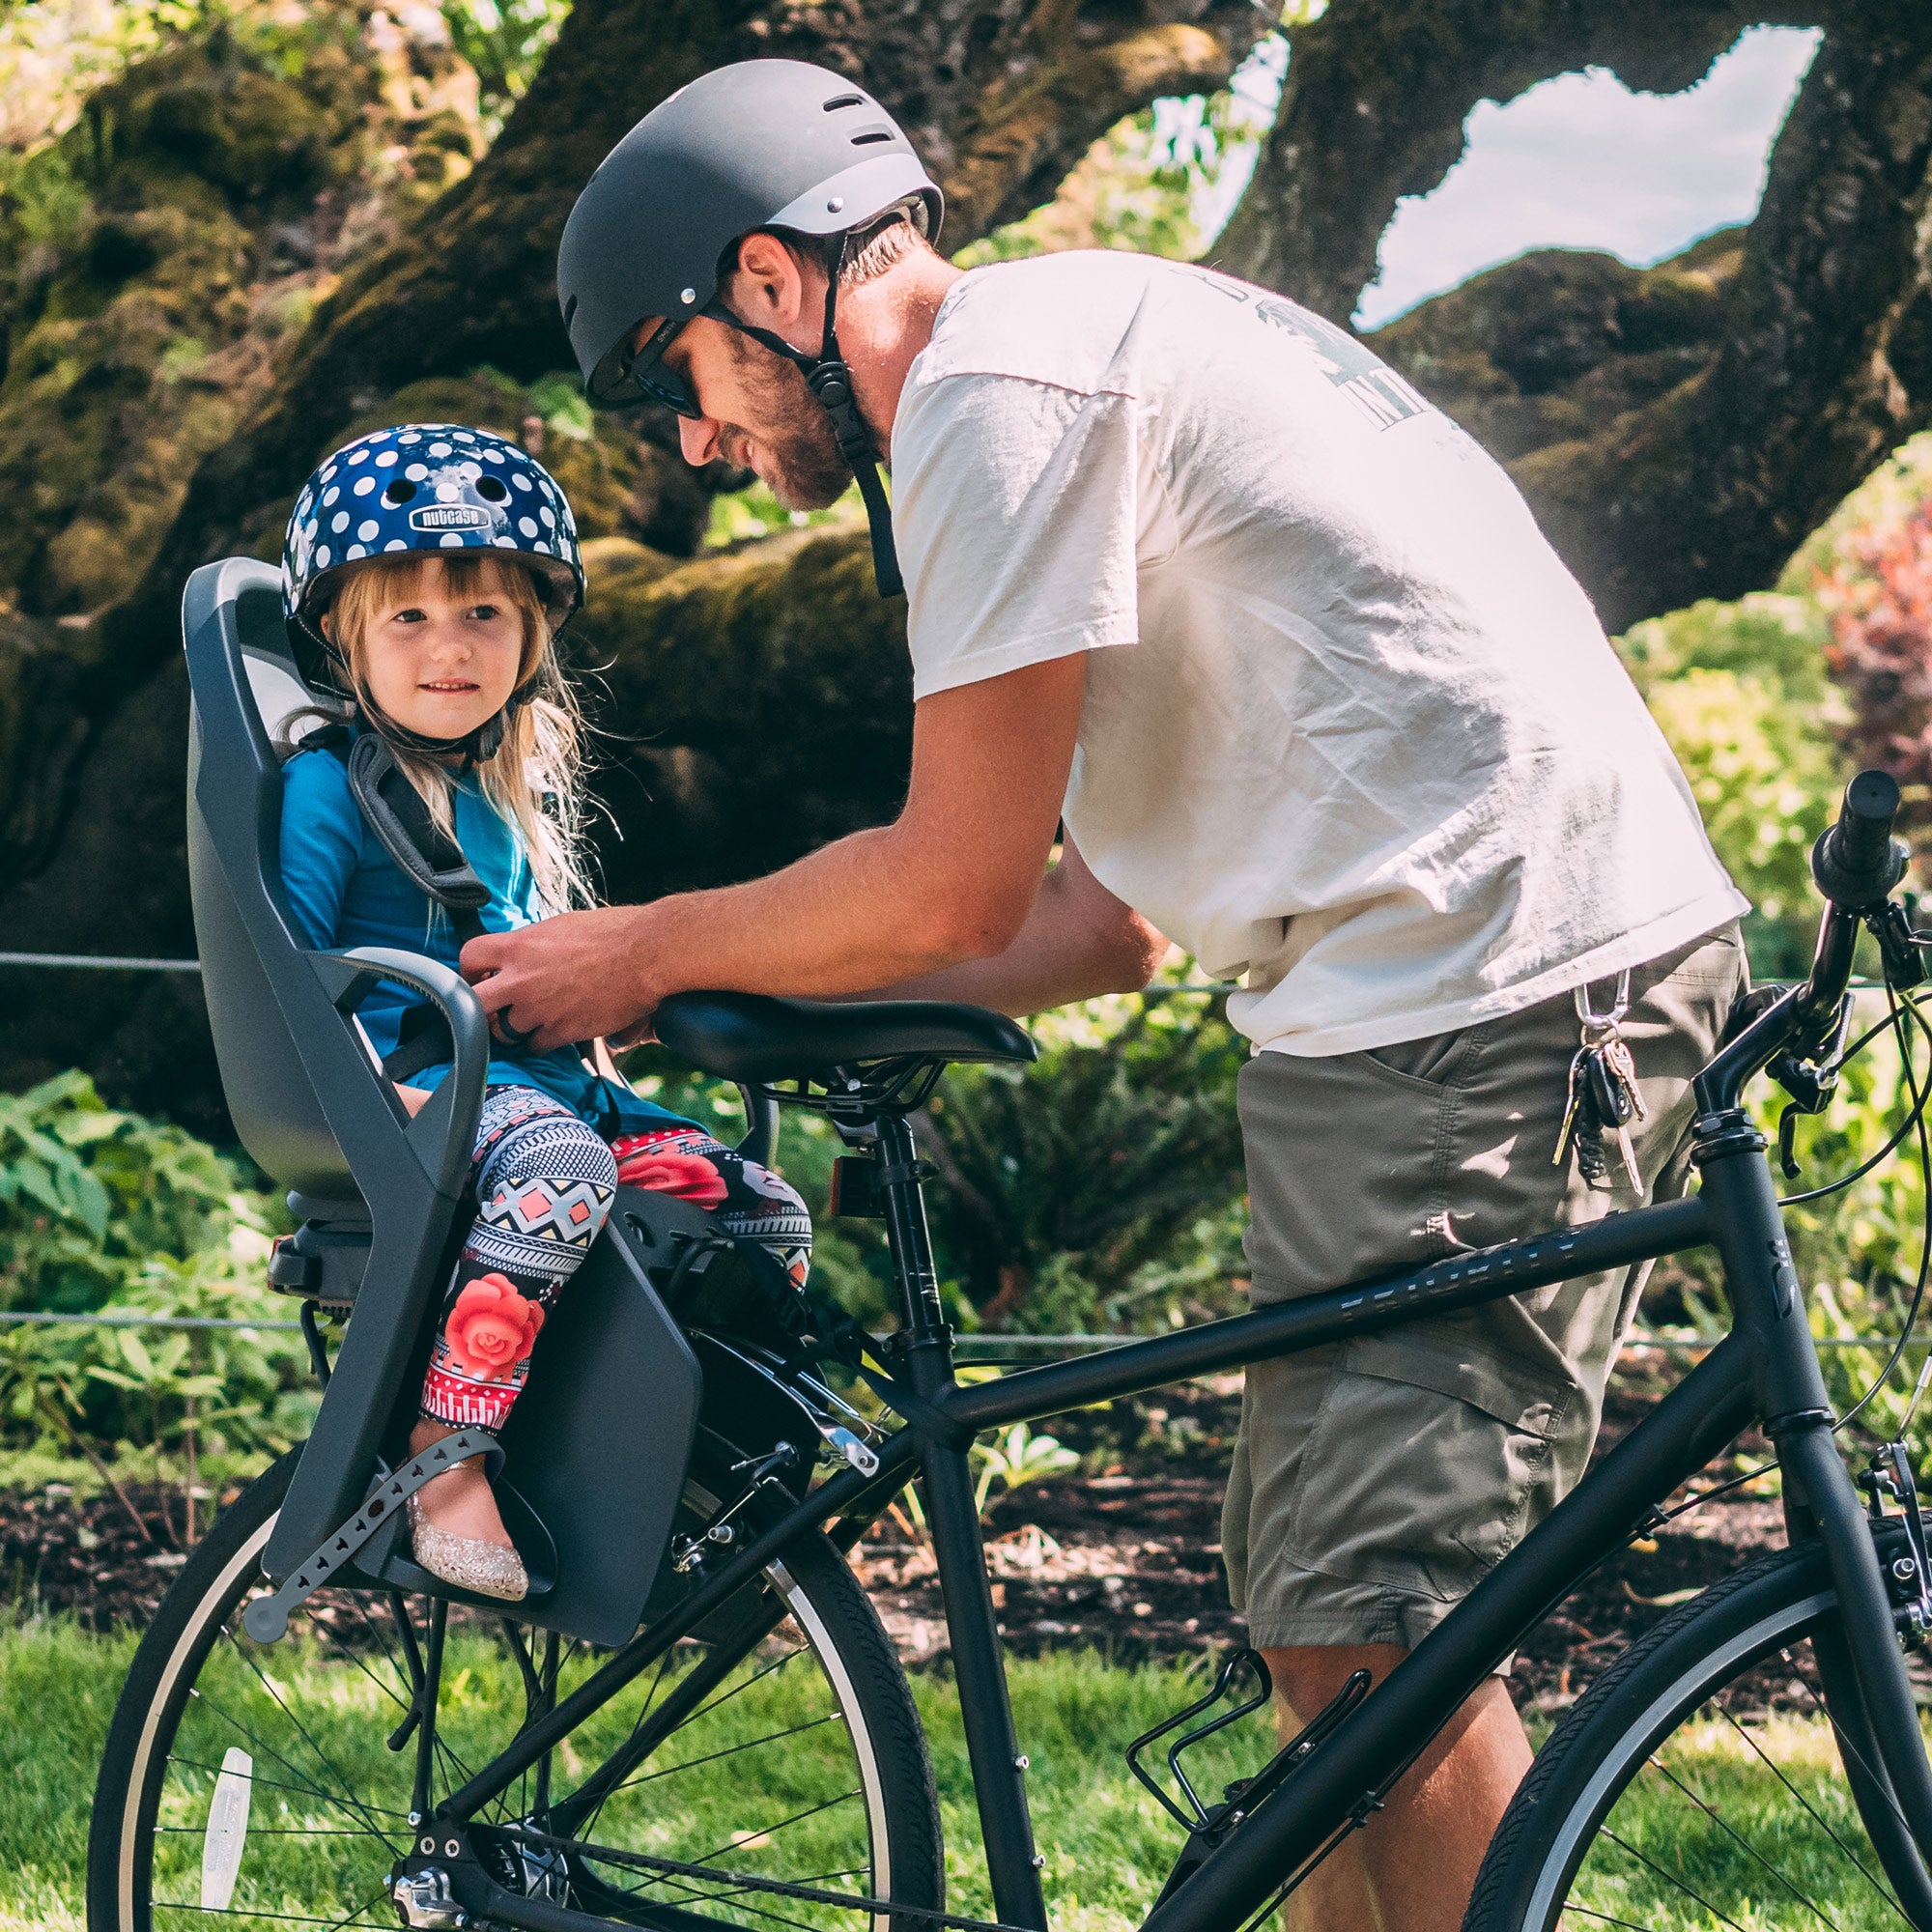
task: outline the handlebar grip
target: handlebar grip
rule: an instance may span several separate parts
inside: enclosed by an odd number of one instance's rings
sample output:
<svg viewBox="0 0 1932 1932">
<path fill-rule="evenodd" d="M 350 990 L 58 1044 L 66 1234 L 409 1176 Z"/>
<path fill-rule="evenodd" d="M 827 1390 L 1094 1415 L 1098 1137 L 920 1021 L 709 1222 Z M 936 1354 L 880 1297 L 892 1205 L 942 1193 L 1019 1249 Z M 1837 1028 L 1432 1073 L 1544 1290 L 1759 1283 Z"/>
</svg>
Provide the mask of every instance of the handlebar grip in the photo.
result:
<svg viewBox="0 0 1932 1932">
<path fill-rule="evenodd" d="M 1889 774 L 1876 769 L 1860 772 L 1846 787 L 1839 821 L 1821 836 L 1812 853 L 1812 874 L 1824 897 L 1844 910 L 1863 911 L 1883 903 L 1903 877 L 1909 859 L 1908 848 L 1891 835 L 1901 801 L 1900 787 Z"/>
</svg>

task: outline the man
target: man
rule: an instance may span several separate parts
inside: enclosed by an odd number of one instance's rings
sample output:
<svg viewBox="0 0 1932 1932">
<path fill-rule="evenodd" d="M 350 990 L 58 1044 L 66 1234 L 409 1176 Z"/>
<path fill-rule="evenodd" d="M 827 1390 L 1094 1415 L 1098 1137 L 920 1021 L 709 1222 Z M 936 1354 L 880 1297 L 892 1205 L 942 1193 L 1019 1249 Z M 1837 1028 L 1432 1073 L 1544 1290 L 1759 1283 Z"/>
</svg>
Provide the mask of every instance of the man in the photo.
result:
<svg viewBox="0 0 1932 1932">
<path fill-rule="evenodd" d="M 931 249 L 939 193 L 878 104 L 836 74 L 762 61 L 710 73 L 647 116 L 592 178 L 565 235 L 558 288 L 593 400 L 657 396 L 681 411 L 684 455 L 750 467 L 798 508 L 832 502 L 858 468 L 884 585 L 903 563 L 916 702 L 912 781 L 898 820 L 835 842 L 764 881 L 571 917 L 470 944 L 464 962 L 497 1019 L 549 1043 L 645 1029 L 658 1000 L 692 986 L 831 997 L 876 989 L 974 1001 L 1016 1013 L 1145 983 L 1171 934 L 1215 975 L 1244 974 L 1229 1014 L 1257 1046 L 1238 1087 L 1254 1218 L 1248 1244 L 1257 1302 L 1316 1291 L 1679 1190 L 1688 1079 L 1709 1054 L 1741 977 L 1737 895 L 1710 849 L 1687 787 L 1577 587 L 1497 465 L 1351 336 L 1287 301 L 1186 265 L 1086 252 L 960 273 Z M 1580 1475 L 1639 1283 L 1622 1276 L 1565 1286 L 1250 1372 L 1223 1533 L 1233 1588 L 1297 1725 L 1318 1714 L 1358 1667 L 1382 1677 Z M 1530 1755 L 1502 1683 L 1492 1679 L 1428 1748 L 1378 1815 L 1295 1895 L 1302 1923 L 1418 1932 L 1458 1925 L 1485 1846 Z M 1609 1192 L 1587 1184 L 1562 1130 L 1580 993 L 1606 1008 L 1627 976 L 1628 1037 L 1650 1113 L 1633 1124 L 1634 1188 L 1612 1142 Z M 889 454 L 895 489 L 888 526 L 872 451 Z"/>
</svg>

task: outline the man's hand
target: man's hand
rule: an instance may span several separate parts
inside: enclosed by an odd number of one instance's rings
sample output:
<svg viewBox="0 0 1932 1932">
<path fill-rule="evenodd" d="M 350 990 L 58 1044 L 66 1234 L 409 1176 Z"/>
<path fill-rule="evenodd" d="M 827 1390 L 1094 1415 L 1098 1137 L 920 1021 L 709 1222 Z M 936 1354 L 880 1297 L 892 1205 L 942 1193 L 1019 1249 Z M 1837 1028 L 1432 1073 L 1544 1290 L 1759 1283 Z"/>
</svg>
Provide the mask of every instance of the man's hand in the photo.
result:
<svg viewBox="0 0 1932 1932">
<path fill-rule="evenodd" d="M 606 1033 L 620 1046 L 647 1036 L 648 1021 L 662 998 L 691 988 L 831 999 L 923 977 L 970 959 L 988 959 L 1013 946 L 1039 897 L 1077 736 L 1084 688 L 1085 658 L 1077 654 L 927 696 L 916 705 L 911 781 L 905 809 L 894 824 L 849 835 L 764 879 L 660 899 L 646 905 L 566 915 L 465 946 L 461 962 L 501 1038 L 542 1050 Z"/>
<path fill-rule="evenodd" d="M 647 908 L 612 907 L 564 914 L 508 933 L 486 933 L 463 947 L 461 969 L 474 986 L 497 1038 L 540 1052 L 604 1035 L 642 1034 L 657 998 L 646 989 L 639 927 Z"/>
</svg>

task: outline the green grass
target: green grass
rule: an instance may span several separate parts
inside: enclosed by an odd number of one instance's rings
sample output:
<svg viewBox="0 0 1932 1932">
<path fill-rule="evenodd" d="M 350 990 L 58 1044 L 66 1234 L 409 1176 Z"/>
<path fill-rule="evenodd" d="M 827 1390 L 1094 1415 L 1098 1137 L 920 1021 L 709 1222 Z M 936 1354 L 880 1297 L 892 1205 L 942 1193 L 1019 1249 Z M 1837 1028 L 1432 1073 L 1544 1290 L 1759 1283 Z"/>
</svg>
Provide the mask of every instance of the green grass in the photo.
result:
<svg viewBox="0 0 1932 1932">
<path fill-rule="evenodd" d="M 1115 1932 L 1137 1922 L 1152 1900 L 1179 1841 L 1176 1828 L 1127 1775 L 1121 1754 L 1128 1740 L 1200 1692 L 1201 1674 L 1174 1668 L 1120 1668 L 1087 1653 L 1013 1663 L 1011 1687 L 1057 1932 Z M 100 1745 L 134 1638 L 94 1638 L 65 1624 L 41 1624 L 0 1633 L 0 1929 L 79 1926 L 89 1802 Z M 1727 1817 L 1757 1810 L 1776 1818 L 1779 1862 L 1844 1932 L 1877 1922 L 1861 1881 L 1842 1869 L 1822 1831 L 1796 1830 L 1776 1779 L 1726 1726 L 1697 1726 L 1673 1749 L 1672 1768 L 1704 1798 L 1720 1799 Z M 1625 1801 L 1615 1823 L 1629 1845 L 1668 1869 L 1688 1869 L 1745 1931 L 1817 1923 L 1810 1911 L 1748 1862 L 1670 1783 L 1654 1777 Z M 963 1738 L 951 1684 L 931 1675 L 915 1684 L 942 1792 L 952 1909 L 988 1912 Z M 373 1804 L 390 1803 L 399 1770 L 337 1672 L 327 1694 L 293 1648 L 275 1687 L 298 1705 L 322 1747 L 355 1771 L 357 1794 Z M 1710 1922 L 1639 1861 L 1612 1849 L 1596 1857 L 1584 1895 L 1599 1910 L 1645 1926 L 1704 1927 Z M 480 1742 L 517 1698 L 500 1660 L 452 1637 L 447 1734 L 456 1749 Z M 1818 1725 L 1781 1718 L 1752 1734 L 1838 1830 L 1850 1811 Z M 1251 1719 L 1190 1759 L 1205 1796 L 1259 1762 L 1269 1745 L 1265 1726 Z M 728 1837 L 741 1794 L 725 1769 L 686 1795 L 676 1827 Z M 275 1872 L 275 1840 L 250 1834 L 251 1878 L 257 1902 L 314 1889 L 316 1870 Z M 783 1679 L 755 1690 L 734 1720 L 766 1728 L 785 1717 Z M 664 1822 L 645 1814 L 641 1798 L 627 1841 L 649 1844 Z M 238 1675 L 222 1694 L 238 1699 L 270 1694 Z M 191 1834 L 174 1855 L 185 1872 L 200 1853 Z M 813 1769 L 803 1764 L 798 1797 L 810 1800 Z M 219 1762 L 219 1731 L 210 1730 L 206 1757 Z M 367 1875 L 339 1875 L 344 1896 Z"/>
</svg>

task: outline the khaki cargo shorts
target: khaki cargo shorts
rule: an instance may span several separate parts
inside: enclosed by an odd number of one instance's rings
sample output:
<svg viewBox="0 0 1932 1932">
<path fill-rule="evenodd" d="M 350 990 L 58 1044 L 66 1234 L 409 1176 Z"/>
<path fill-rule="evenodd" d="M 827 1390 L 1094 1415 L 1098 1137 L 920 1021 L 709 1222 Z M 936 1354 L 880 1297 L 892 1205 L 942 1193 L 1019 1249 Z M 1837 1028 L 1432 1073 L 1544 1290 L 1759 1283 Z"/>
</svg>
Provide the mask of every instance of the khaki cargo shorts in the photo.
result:
<svg viewBox="0 0 1932 1932">
<path fill-rule="evenodd" d="M 1607 1373 L 1635 1311 L 1648 1264 L 1554 1286 L 1248 1369 L 1222 1527 L 1232 1599 L 1261 1647 L 1383 1643 L 1413 1647 L 1581 1476 L 1597 1434 Z M 1589 1191 L 1570 1159 L 1552 1166 L 1579 1024 L 1568 993 L 1518 1013 L 1427 1039 L 1317 1060 L 1261 1052 L 1242 1068 L 1237 1089 L 1253 1211 L 1247 1245 L 1257 1306 L 1293 1297 L 1639 1205 L 1610 1142 L 1611 1194 Z M 1743 950 L 1735 925 L 1634 972 L 1626 1028 L 1650 1118 L 1631 1126 L 1647 1202 L 1686 1190 L 1691 1078 L 1711 1056 L 1733 1000 L 1747 984 Z M 1613 981 L 1592 989 L 1602 1006 Z"/>
</svg>

